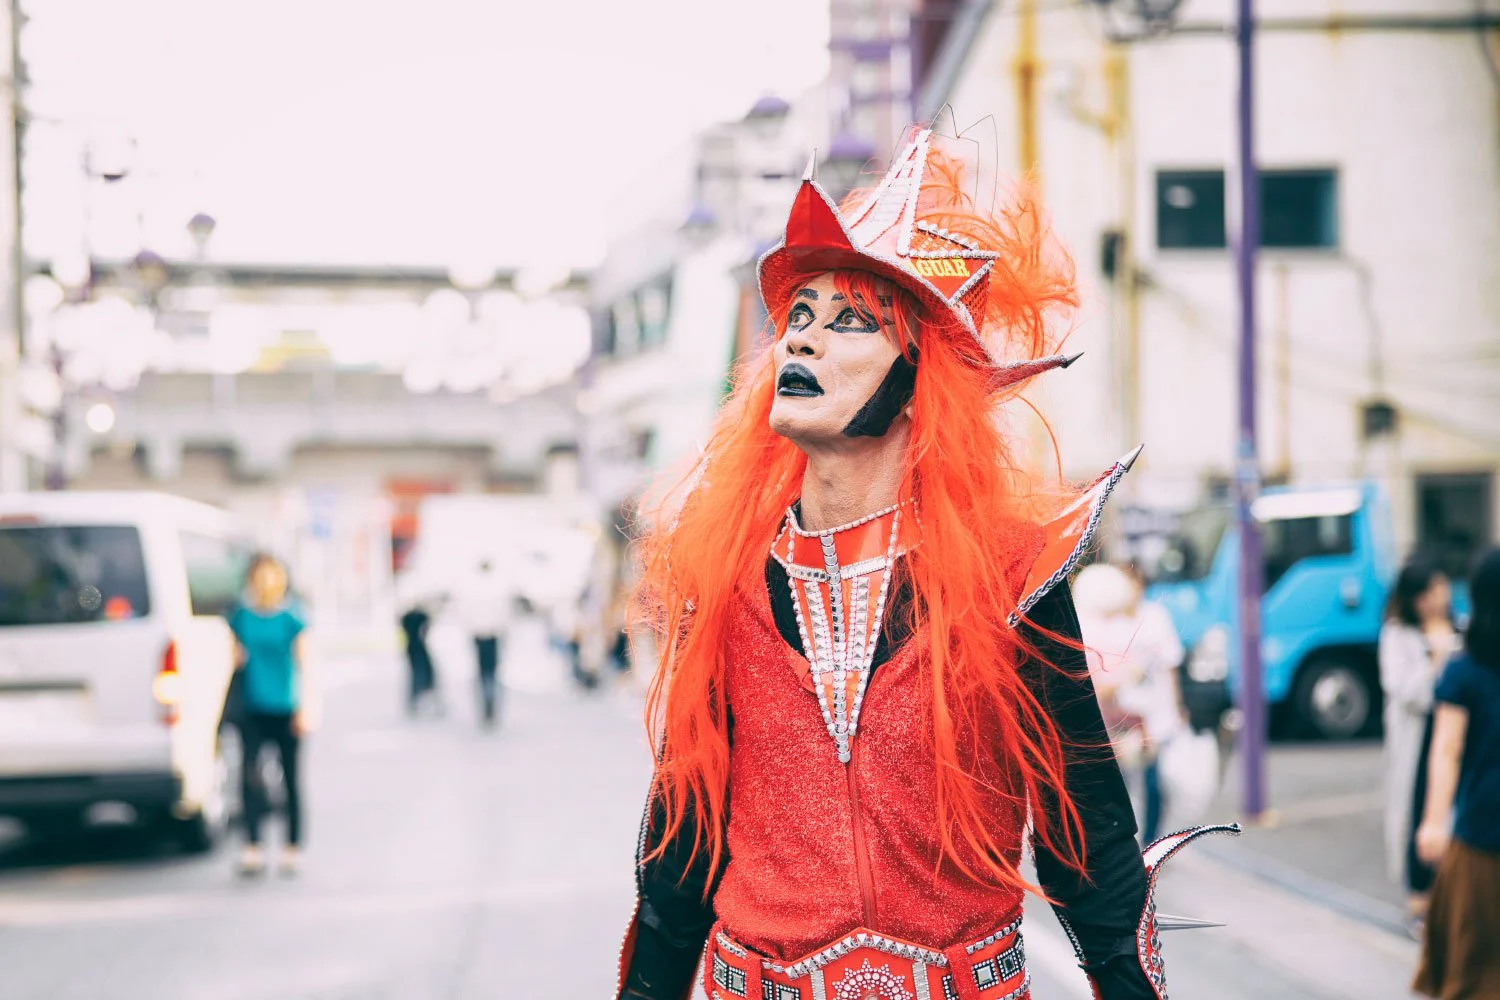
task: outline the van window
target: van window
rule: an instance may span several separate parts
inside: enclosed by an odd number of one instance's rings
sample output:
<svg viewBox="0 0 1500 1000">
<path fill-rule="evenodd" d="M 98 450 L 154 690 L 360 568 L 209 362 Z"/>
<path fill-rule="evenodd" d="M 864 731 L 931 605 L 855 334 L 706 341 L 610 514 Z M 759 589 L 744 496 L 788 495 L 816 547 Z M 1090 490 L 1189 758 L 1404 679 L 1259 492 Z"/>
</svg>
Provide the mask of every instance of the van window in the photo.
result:
<svg viewBox="0 0 1500 1000">
<path fill-rule="evenodd" d="M 247 549 L 223 538 L 183 531 L 181 535 L 181 543 L 186 569 L 192 612 L 196 616 L 224 615 L 237 599 L 243 586 L 251 555 Z"/>
<path fill-rule="evenodd" d="M 149 591 L 139 531 L 135 527 L 90 525 L 68 526 L 0 526 L 0 627 L 91 622 L 143 617 L 150 613 Z"/>
<path fill-rule="evenodd" d="M 1352 514 L 1267 520 L 1261 524 L 1264 567 L 1264 586 L 1267 591 L 1300 560 L 1321 556 L 1350 555 L 1353 550 Z"/>
</svg>

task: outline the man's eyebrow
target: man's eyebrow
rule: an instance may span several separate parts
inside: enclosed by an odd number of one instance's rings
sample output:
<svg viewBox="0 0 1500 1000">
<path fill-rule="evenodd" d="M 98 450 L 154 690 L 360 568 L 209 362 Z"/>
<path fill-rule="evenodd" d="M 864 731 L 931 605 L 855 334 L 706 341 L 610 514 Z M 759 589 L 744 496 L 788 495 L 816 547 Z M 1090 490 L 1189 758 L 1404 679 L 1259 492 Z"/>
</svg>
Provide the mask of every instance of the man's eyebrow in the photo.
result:
<svg viewBox="0 0 1500 1000">
<path fill-rule="evenodd" d="M 796 297 L 803 298 L 807 298 L 817 302 L 819 295 L 815 289 L 809 288 L 802 288 L 796 293 Z"/>
<path fill-rule="evenodd" d="M 841 293 L 836 292 L 831 298 L 831 301 L 836 302 L 841 302 L 845 301 L 845 296 Z"/>
</svg>

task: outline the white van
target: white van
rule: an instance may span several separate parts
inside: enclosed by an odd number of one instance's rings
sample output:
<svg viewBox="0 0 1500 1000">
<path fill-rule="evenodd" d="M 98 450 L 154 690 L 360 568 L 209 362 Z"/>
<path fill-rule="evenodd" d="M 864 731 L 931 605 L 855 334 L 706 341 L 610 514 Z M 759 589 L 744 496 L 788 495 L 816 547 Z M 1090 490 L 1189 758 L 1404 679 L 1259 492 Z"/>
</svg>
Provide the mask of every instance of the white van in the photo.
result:
<svg viewBox="0 0 1500 1000">
<path fill-rule="evenodd" d="M 208 850 L 223 831 L 237 802 L 237 743 L 220 737 L 225 692 L 233 669 L 233 640 L 223 614 L 239 593 L 252 548 L 235 519 L 215 508 L 163 494 L 50 492 L 0 495 L 0 814 L 21 820 L 36 833 L 93 819 L 124 818 L 163 825 L 192 850 Z"/>
</svg>

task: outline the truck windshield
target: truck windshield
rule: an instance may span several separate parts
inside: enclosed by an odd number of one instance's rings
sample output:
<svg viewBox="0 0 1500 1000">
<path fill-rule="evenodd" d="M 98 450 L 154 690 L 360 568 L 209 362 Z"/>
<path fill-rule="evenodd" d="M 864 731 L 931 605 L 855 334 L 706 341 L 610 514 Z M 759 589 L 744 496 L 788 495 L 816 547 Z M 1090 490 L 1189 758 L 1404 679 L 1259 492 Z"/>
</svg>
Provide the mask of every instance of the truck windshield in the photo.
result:
<svg viewBox="0 0 1500 1000">
<path fill-rule="evenodd" d="M 1267 591 L 1298 562 L 1312 557 L 1347 555 L 1353 552 L 1353 514 L 1267 519 L 1261 526 L 1264 567 L 1264 587 Z"/>
<path fill-rule="evenodd" d="M 88 525 L 74 526 L 0 525 L 0 627 L 61 624 L 138 618 L 149 614 L 149 593 L 139 532 L 135 527 Z"/>
</svg>

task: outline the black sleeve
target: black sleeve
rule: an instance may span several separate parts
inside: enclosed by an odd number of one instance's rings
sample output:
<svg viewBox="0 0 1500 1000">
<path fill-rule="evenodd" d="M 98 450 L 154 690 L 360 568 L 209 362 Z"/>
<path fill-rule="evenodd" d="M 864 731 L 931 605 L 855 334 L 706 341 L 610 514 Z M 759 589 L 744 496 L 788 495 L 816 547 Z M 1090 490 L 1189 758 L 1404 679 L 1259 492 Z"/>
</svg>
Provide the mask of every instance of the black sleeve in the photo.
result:
<svg viewBox="0 0 1500 1000">
<path fill-rule="evenodd" d="M 1139 966 L 1134 939 L 1145 902 L 1147 878 L 1136 837 L 1137 829 L 1129 795 L 1110 745 L 1082 648 L 1078 620 L 1067 584 L 1061 584 L 1042 598 L 1027 617 L 1035 627 L 1029 636 L 1047 662 L 1027 664 L 1026 677 L 1033 693 L 1052 717 L 1064 747 L 1066 788 L 1081 816 L 1087 878 L 1081 876 L 1039 844 L 1034 851 L 1039 883 L 1057 903 L 1057 913 L 1074 937 L 1087 970 L 1099 987 L 1103 1000 L 1155 1000 L 1156 995 Z M 1065 642 L 1053 640 L 1047 633 L 1063 637 Z M 1056 808 L 1044 802 L 1041 809 Z"/>
<path fill-rule="evenodd" d="M 705 851 L 692 858 L 692 830 L 683 830 L 659 857 L 642 863 L 657 848 L 665 817 L 662 805 L 653 797 L 649 800 L 639 843 L 637 877 L 640 903 L 636 942 L 625 980 L 625 997 L 647 1000 L 679 1000 L 687 994 L 714 918 L 711 899 L 723 866 L 712 872 Z"/>
</svg>

